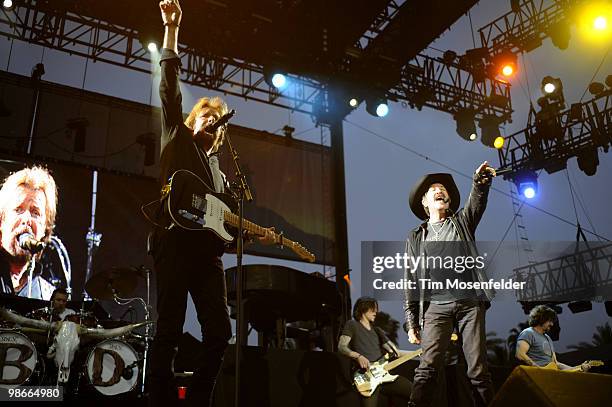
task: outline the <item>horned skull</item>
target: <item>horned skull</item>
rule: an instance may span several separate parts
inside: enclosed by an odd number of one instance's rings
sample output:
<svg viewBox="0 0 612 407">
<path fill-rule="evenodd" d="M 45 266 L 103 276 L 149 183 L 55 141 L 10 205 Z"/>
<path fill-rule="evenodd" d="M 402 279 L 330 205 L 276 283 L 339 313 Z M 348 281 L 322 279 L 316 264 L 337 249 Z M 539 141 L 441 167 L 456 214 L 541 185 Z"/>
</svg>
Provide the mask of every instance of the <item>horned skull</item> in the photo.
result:
<svg viewBox="0 0 612 407">
<path fill-rule="evenodd" d="M 96 328 L 88 328 L 79 324 L 70 321 L 50 322 L 23 317 L 19 315 L 0 307 L 0 317 L 10 321 L 14 322 L 23 327 L 33 328 L 39 332 L 52 330 L 55 334 L 53 343 L 48 352 L 46 357 L 53 358 L 58 369 L 58 383 L 67 383 L 70 375 L 70 368 L 80 344 L 81 337 L 86 337 L 96 339 L 104 339 L 111 338 L 127 334 L 134 329 L 152 322 L 145 322 L 112 329 Z"/>
</svg>

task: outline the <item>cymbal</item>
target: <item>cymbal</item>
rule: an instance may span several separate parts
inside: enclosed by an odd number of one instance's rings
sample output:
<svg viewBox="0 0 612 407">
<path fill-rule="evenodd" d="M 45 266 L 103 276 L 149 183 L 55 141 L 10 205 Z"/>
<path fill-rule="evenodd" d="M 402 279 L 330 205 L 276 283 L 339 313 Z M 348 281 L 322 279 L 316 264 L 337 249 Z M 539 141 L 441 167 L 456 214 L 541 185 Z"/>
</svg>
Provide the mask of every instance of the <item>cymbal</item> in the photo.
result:
<svg viewBox="0 0 612 407">
<path fill-rule="evenodd" d="M 135 289 L 138 282 L 138 269 L 131 267 L 114 267 L 98 273 L 90 278 L 85 285 L 86 291 L 94 298 L 102 300 L 112 300 L 115 294 L 120 297 L 128 297 Z"/>
</svg>

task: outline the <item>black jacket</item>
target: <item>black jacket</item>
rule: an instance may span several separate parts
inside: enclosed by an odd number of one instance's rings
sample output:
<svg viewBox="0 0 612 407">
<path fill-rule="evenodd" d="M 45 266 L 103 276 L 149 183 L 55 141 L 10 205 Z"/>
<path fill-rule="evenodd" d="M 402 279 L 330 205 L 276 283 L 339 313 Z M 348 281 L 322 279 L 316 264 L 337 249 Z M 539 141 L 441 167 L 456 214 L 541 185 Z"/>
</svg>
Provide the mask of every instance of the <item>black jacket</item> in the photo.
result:
<svg viewBox="0 0 612 407">
<path fill-rule="evenodd" d="M 177 54 L 172 50 L 164 48 L 161 54 L 160 64 L 161 68 L 161 77 L 159 90 L 161 105 L 161 140 L 160 176 L 159 181 L 162 187 L 168 182 L 170 177 L 179 169 L 189 170 L 201 178 L 214 191 L 214 182 L 207 155 L 193 140 L 193 132 L 184 123 L 182 111 L 182 95 L 180 89 L 179 75 L 181 62 Z M 176 228 L 169 233 L 165 230 L 158 228 L 152 238 L 150 251 L 155 252 L 159 244 L 159 239 L 163 237 L 176 239 L 181 242 L 185 242 L 200 248 L 208 254 L 221 256 L 225 249 L 225 244 L 221 239 L 214 237 L 212 233 L 203 233 L 199 231 L 189 231 Z M 157 213 L 157 223 L 161 226 L 167 226 L 170 222 L 166 212 Z"/>
<path fill-rule="evenodd" d="M 466 247 L 473 256 L 477 256 L 475 244 L 475 232 L 478 225 L 486 208 L 490 186 L 490 182 L 479 183 L 474 180 L 472 186 L 469 196 L 464 208 L 460 209 L 449 217 L 450 220 L 459 234 L 461 241 L 466 242 Z M 405 319 L 408 329 L 413 328 L 421 329 L 423 316 L 429 304 L 424 298 L 424 291 L 419 289 L 417 284 L 417 288 L 405 290 L 405 298 L 404 305 Z M 421 243 L 424 239 L 427 226 L 427 220 L 410 232 L 406 242 L 406 252 L 411 256 L 417 257 L 420 252 L 420 247 Z M 404 277 L 408 280 L 418 281 L 418 279 L 424 277 L 425 270 L 417 269 L 413 274 L 406 268 Z M 493 296 L 493 292 L 485 289 L 485 293 L 490 300 Z M 486 281 L 481 274 L 477 273 L 479 281 Z"/>
</svg>

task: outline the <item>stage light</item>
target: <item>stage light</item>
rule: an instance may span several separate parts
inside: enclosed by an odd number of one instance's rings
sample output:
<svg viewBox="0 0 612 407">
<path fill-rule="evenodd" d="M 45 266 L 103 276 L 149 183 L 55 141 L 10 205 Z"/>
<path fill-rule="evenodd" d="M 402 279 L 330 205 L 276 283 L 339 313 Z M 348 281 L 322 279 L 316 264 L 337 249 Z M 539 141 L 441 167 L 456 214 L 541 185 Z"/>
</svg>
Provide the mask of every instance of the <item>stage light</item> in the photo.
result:
<svg viewBox="0 0 612 407">
<path fill-rule="evenodd" d="M 456 52 L 451 50 L 448 50 L 443 53 L 442 62 L 448 65 L 452 63 L 456 60 L 457 56 L 457 54 Z"/>
<path fill-rule="evenodd" d="M 3 7 L 8 10 L 9 10 L 13 9 L 14 5 L 14 2 L 11 0 L 3 0 Z"/>
<path fill-rule="evenodd" d="M 580 12 L 578 19 L 578 24 L 581 33 L 591 40 L 599 42 L 602 41 L 608 43 L 610 40 L 610 25 L 609 23 L 612 19 L 612 4 L 609 2 L 597 2 L 589 1 L 587 4 Z"/>
<path fill-rule="evenodd" d="M 509 51 L 503 51 L 498 55 L 494 58 L 493 63 L 494 75 L 501 75 L 508 78 L 517 72 L 517 56 Z"/>
<path fill-rule="evenodd" d="M 563 90 L 563 84 L 559 78 L 555 78 L 551 76 L 545 76 L 541 83 L 541 90 L 543 94 L 546 101 L 546 105 L 553 104 L 555 109 L 559 111 L 565 107 L 565 102 Z M 538 104 L 543 107 L 544 107 L 542 102 L 538 101 Z"/>
<path fill-rule="evenodd" d="M 274 73 L 272 77 L 272 82 L 273 86 L 279 89 L 284 87 L 286 84 L 286 77 L 284 74 L 280 73 Z"/>
<path fill-rule="evenodd" d="M 151 53 L 156 52 L 157 52 L 158 48 L 156 43 L 152 41 L 148 43 L 147 47 L 148 49 Z"/>
<path fill-rule="evenodd" d="M 387 104 L 385 103 L 381 103 L 377 106 L 376 111 L 377 116 L 381 117 L 385 117 L 389 112 L 389 108 Z"/>
<path fill-rule="evenodd" d="M 497 136 L 499 137 L 495 138 L 494 143 L 493 143 L 495 148 L 497 149 L 501 149 L 503 147 L 505 140 L 502 136 Z"/>
<path fill-rule="evenodd" d="M 351 98 L 349 101 L 349 105 L 354 108 L 358 106 L 359 103 L 358 99 L 354 98 Z"/>
<path fill-rule="evenodd" d="M 607 19 L 603 16 L 599 16 L 595 18 L 593 24 L 593 28 L 600 31 L 605 30 L 607 27 Z"/>
<path fill-rule="evenodd" d="M 571 30 L 569 22 L 566 19 L 554 24 L 549 28 L 548 33 L 552 41 L 553 45 L 562 50 L 564 50 L 568 48 L 571 37 Z"/>
<path fill-rule="evenodd" d="M 541 87 L 544 94 L 552 94 L 557 88 L 556 84 L 557 80 L 551 76 L 547 76 L 543 78 Z"/>
<path fill-rule="evenodd" d="M 573 313 L 578 313 L 592 310 L 592 303 L 589 301 L 576 301 L 568 303 L 568 307 L 572 312 Z"/>
<path fill-rule="evenodd" d="M 543 88 L 544 92 L 548 94 L 552 93 L 554 92 L 556 88 L 554 84 L 552 83 L 546 83 Z"/>
<path fill-rule="evenodd" d="M 266 83 L 270 86 L 280 90 L 284 88 L 288 85 L 288 79 L 285 71 L 279 68 L 278 66 L 273 65 L 271 66 L 265 66 L 263 74 L 264 74 L 264 79 Z"/>
<path fill-rule="evenodd" d="M 577 157 L 577 162 L 580 170 L 584 172 L 588 176 L 593 176 L 596 174 L 599 163 L 598 152 L 596 147 L 588 147 L 578 152 Z"/>
<path fill-rule="evenodd" d="M 474 119 L 474 111 L 467 109 L 461 110 L 454 114 L 454 118 L 456 122 L 456 131 L 459 136 L 466 140 L 470 141 L 474 141 L 477 137 L 476 129 L 476 125 Z"/>
<path fill-rule="evenodd" d="M 386 99 L 382 98 L 367 98 L 366 101 L 366 111 L 372 115 L 378 117 L 385 117 L 389 112 L 389 108 Z"/>
<path fill-rule="evenodd" d="M 481 142 L 485 145 L 489 147 L 494 148 L 494 144 L 496 139 L 500 136 L 499 125 L 500 121 L 499 118 L 494 115 L 487 115 L 480 120 L 479 125 L 481 132 Z"/>
<path fill-rule="evenodd" d="M 592 82 L 588 87 L 588 91 L 594 96 L 598 96 L 604 93 L 605 89 L 604 84 L 599 82 Z"/>
<path fill-rule="evenodd" d="M 516 174 L 513 180 L 515 184 L 520 195 L 524 196 L 527 199 L 532 199 L 536 196 L 538 191 L 537 174 L 533 171 L 528 170 Z"/>
</svg>

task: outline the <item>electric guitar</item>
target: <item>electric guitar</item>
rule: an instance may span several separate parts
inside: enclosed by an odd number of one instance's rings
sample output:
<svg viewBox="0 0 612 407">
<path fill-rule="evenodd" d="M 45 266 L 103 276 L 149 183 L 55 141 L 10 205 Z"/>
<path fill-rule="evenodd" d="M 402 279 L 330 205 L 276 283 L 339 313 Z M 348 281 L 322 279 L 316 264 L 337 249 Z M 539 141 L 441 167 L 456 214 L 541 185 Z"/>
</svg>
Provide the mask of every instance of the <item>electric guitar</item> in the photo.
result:
<svg viewBox="0 0 612 407">
<path fill-rule="evenodd" d="M 388 361 L 389 354 L 387 354 L 375 362 L 371 363 L 368 369 L 362 369 L 358 370 L 354 373 L 353 380 L 355 386 L 360 394 L 365 397 L 370 397 L 375 391 L 378 386 L 384 383 L 392 382 L 396 380 L 398 376 L 390 374 L 389 371 L 410 360 L 422 354 L 422 349 L 407 353 L 392 361 Z M 451 341 L 456 341 L 458 338 L 457 334 L 452 333 Z"/>
<path fill-rule="evenodd" d="M 588 367 L 590 368 L 604 365 L 604 363 L 600 360 L 590 360 L 585 362 L 583 362 L 590 366 Z M 555 370 L 560 370 L 557 365 L 554 361 L 553 361 L 543 367 L 546 369 Z M 563 370 L 561 371 L 566 372 L 578 372 L 582 371 L 581 366 L 581 365 L 569 369 Z"/>
<path fill-rule="evenodd" d="M 206 231 L 214 233 L 217 237 L 228 243 L 233 242 L 234 236 L 226 229 L 227 224 L 238 229 L 239 218 L 229 207 L 236 208 L 235 202 L 231 195 L 213 192 L 209 187 L 200 177 L 188 170 L 177 170 L 171 177 L 169 183 L 164 189 L 165 198 L 162 202 L 175 225 L 183 229 L 195 231 Z M 315 256 L 300 244 L 289 239 L 280 234 L 272 232 L 275 244 L 289 248 L 301 258 L 310 262 L 314 262 Z M 266 236 L 266 229 L 244 218 L 242 228 L 252 235 L 259 236 Z M 143 211 L 148 219 L 152 218 L 148 213 L 148 204 L 143 207 Z"/>
</svg>

